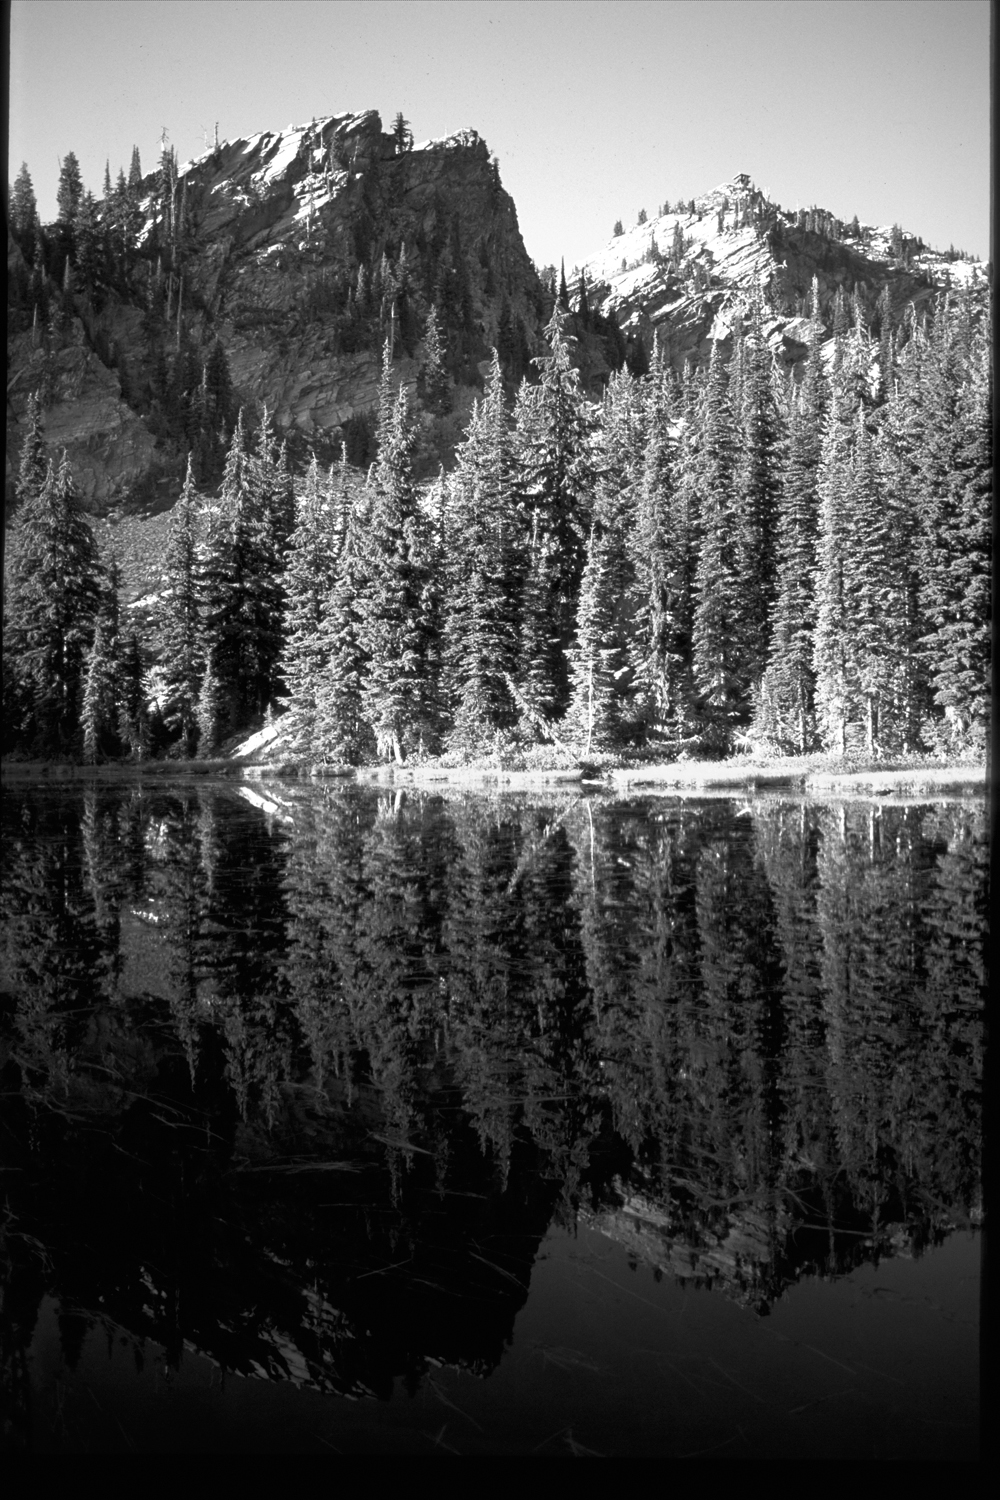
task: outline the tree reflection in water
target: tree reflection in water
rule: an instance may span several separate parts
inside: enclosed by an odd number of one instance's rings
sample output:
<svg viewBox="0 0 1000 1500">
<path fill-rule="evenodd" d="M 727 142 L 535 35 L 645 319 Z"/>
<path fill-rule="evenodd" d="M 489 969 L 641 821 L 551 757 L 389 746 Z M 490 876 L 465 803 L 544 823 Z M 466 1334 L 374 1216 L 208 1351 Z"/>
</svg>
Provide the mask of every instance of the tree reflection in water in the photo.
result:
<svg viewBox="0 0 1000 1500">
<path fill-rule="evenodd" d="M 43 1297 L 57 1298 L 64 1355 L 71 1367 L 95 1318 L 178 1361 L 185 1341 L 227 1369 L 349 1394 L 387 1394 L 401 1375 L 413 1390 L 433 1359 L 487 1373 L 500 1362 L 548 1226 L 583 1219 L 671 1275 L 718 1288 L 762 1313 L 805 1272 L 834 1275 L 902 1248 L 918 1250 L 979 1216 L 979 1131 L 987 843 L 983 807 L 819 803 L 455 797 L 285 786 L 273 794 L 207 783 L 165 787 L 16 788 L 3 796 L 3 1114 L 6 1209 L 3 1356 L 13 1443 L 24 1437 L 28 1398 L 27 1351 Z"/>
</svg>

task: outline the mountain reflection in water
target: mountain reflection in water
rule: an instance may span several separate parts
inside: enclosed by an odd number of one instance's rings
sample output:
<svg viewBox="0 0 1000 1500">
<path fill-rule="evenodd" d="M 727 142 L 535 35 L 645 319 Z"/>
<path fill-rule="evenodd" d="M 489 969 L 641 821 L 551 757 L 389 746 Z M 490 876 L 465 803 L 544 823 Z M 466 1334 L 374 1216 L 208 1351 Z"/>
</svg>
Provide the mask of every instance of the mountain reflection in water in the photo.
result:
<svg viewBox="0 0 1000 1500">
<path fill-rule="evenodd" d="M 43 1299 L 56 1299 L 63 1355 L 71 1367 L 95 1322 L 132 1340 L 138 1365 L 150 1339 L 176 1364 L 187 1345 L 229 1370 L 349 1395 L 388 1395 L 400 1376 L 412 1391 L 439 1362 L 487 1374 L 499 1364 L 527 1294 L 538 1247 L 552 1224 L 585 1223 L 668 1275 L 715 1288 L 762 1314 L 803 1274 L 835 1275 L 902 1250 L 913 1254 L 980 1216 L 980 1100 L 987 836 L 982 804 L 902 805 L 485 797 L 205 784 L 6 788 L 3 800 L 2 893 L 4 1256 L 3 1353 L 11 1442 L 29 1441 L 29 1349 Z"/>
</svg>

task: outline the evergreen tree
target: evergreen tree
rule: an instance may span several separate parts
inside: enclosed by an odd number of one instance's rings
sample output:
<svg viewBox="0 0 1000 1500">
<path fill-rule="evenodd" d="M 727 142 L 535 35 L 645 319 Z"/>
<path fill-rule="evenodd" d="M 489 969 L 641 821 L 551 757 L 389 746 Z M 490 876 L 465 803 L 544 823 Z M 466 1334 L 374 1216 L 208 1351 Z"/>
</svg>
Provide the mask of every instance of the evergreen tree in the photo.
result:
<svg viewBox="0 0 1000 1500">
<path fill-rule="evenodd" d="M 87 655 L 81 713 L 84 759 L 91 764 L 99 760 L 115 758 L 120 754 L 119 721 L 121 686 L 120 602 L 119 598 L 120 574 L 116 559 L 112 557 L 103 586 L 96 617 L 92 644 Z"/>
<path fill-rule="evenodd" d="M 848 437 L 831 407 L 826 418 L 818 478 L 818 491 L 820 506 L 815 590 L 816 620 L 813 651 L 814 693 L 817 728 L 825 747 L 843 755 L 846 750 L 846 729 L 850 707 L 848 639 L 849 615 L 845 584 L 845 570 L 848 565 L 850 534 L 850 460 Z"/>
<path fill-rule="evenodd" d="M 435 414 L 443 414 L 448 411 L 450 404 L 451 381 L 445 368 L 445 350 L 441 336 L 437 309 L 433 305 L 428 312 L 424 336 L 424 353 L 418 376 L 418 390 L 427 409 Z"/>
<path fill-rule="evenodd" d="M 585 330 L 591 327 L 591 315 L 588 301 L 585 275 L 581 271 L 579 280 L 577 296 L 577 312 L 581 325 Z"/>
<path fill-rule="evenodd" d="M 75 267 L 83 289 L 90 297 L 103 276 L 103 251 L 102 236 L 97 204 L 92 193 L 84 192 L 80 205 L 76 225 Z"/>
<path fill-rule="evenodd" d="M 340 549 L 340 517 L 334 512 L 330 487 L 322 483 L 318 465 L 314 454 L 297 505 L 297 523 L 291 537 L 286 574 L 287 611 L 285 619 L 285 639 L 281 667 L 288 695 L 287 727 L 295 743 L 311 745 L 315 737 L 317 699 L 329 655 L 321 634 L 325 607 L 335 579 Z"/>
<path fill-rule="evenodd" d="M 647 414 L 643 388 L 623 371 L 610 378 L 600 410 L 593 510 L 597 535 L 592 534 L 588 546 L 595 586 L 609 601 L 605 612 L 608 634 L 600 645 L 617 663 L 612 687 L 615 720 L 623 726 L 633 717 L 635 681 L 635 637 L 647 592 L 640 582 L 635 546 L 629 545 L 637 530 Z M 578 606 L 577 639 L 580 624 Z"/>
<path fill-rule="evenodd" d="M 203 482 L 216 474 L 227 448 L 228 439 L 236 416 L 234 391 L 224 346 L 217 338 L 204 364 L 201 384 L 196 397 L 195 409 L 201 431 L 197 444 L 200 475 Z"/>
<path fill-rule="evenodd" d="M 747 685 L 742 674 L 745 660 L 739 644 L 739 625 L 742 602 L 737 519 L 734 514 L 735 428 L 726 372 L 717 344 L 713 346 L 709 365 L 695 470 L 701 538 L 696 571 L 693 647 L 693 670 L 705 717 L 720 743 L 725 743 L 744 708 Z"/>
<path fill-rule="evenodd" d="M 211 554 L 208 570 L 210 607 L 208 622 L 222 702 L 223 728 L 231 731 L 266 711 L 279 687 L 278 664 L 282 641 L 283 593 L 281 575 L 283 556 L 280 546 L 281 518 L 276 512 L 276 461 L 274 436 L 265 410 L 253 452 L 249 447 L 241 411 L 229 446 L 219 500 L 219 521 L 211 538 Z"/>
<path fill-rule="evenodd" d="M 313 745 L 318 758 L 333 763 L 358 764 L 374 746 L 374 736 L 365 717 L 362 689 L 367 669 L 367 656 L 362 643 L 363 626 L 362 603 L 364 584 L 364 567 L 360 543 L 362 517 L 351 510 L 339 549 L 332 587 L 323 603 L 317 642 L 318 671 L 313 696 Z"/>
<path fill-rule="evenodd" d="M 214 648 L 209 645 L 195 713 L 197 732 L 198 756 L 203 759 L 211 757 L 218 746 L 226 712 L 226 697 L 222 683 L 216 669 Z"/>
<path fill-rule="evenodd" d="M 70 243 L 72 243 L 72 232 L 75 228 L 77 217 L 83 194 L 83 185 L 78 160 L 71 150 L 63 160 L 61 167 L 57 192 L 57 222 L 61 227 L 70 232 Z"/>
<path fill-rule="evenodd" d="M 138 146 L 133 146 L 127 180 L 119 179 L 122 187 L 121 206 L 121 220 L 123 248 L 126 259 L 135 248 L 138 234 L 143 222 L 142 200 L 143 196 L 142 188 L 143 180 Z"/>
<path fill-rule="evenodd" d="M 873 754 L 885 749 L 908 749 L 910 718 L 907 666 L 913 643 L 907 615 L 906 578 L 900 541 L 901 532 L 889 489 L 883 452 L 872 443 L 859 410 L 850 477 L 847 550 L 843 577 L 847 620 L 848 681 L 852 706 L 851 718 L 863 721 L 867 753 Z"/>
<path fill-rule="evenodd" d="M 28 395 L 24 419 L 24 433 L 22 438 L 17 482 L 15 491 L 17 503 L 21 506 L 38 498 L 45 483 L 49 465 L 42 421 L 42 409 L 39 394 L 36 390 Z"/>
<path fill-rule="evenodd" d="M 150 751 L 151 737 L 143 659 L 137 633 L 132 629 L 122 651 L 120 677 L 118 737 L 123 750 L 136 760 L 143 760 Z"/>
<path fill-rule="evenodd" d="M 623 570 L 623 540 L 618 529 L 607 530 L 595 523 L 590 535 L 578 602 L 576 636 L 569 655 L 572 693 L 565 724 L 588 755 L 595 749 L 609 748 L 615 743 L 621 719 L 620 676 L 628 670 L 626 651 L 615 630 L 615 611 L 621 595 L 617 584 Z"/>
<path fill-rule="evenodd" d="M 552 577 L 558 566 L 554 539 L 541 528 L 537 512 L 532 515 L 532 526 L 524 568 L 525 576 L 521 599 L 521 619 L 516 686 L 522 711 L 522 729 L 531 734 L 558 715 L 568 700 L 554 663 L 559 641 L 554 635 L 550 614 Z"/>
<path fill-rule="evenodd" d="M 754 733 L 789 751 L 804 753 L 812 747 L 814 731 L 814 701 L 813 642 L 815 626 L 815 582 L 819 500 L 818 481 L 825 400 L 825 386 L 820 349 L 820 327 L 814 321 L 805 372 L 790 415 L 786 458 L 781 472 L 777 535 L 777 593 L 767 663 L 756 704 Z"/>
<path fill-rule="evenodd" d="M 26 258 L 30 261 L 34 253 L 35 237 L 39 224 L 36 200 L 31 177 L 26 162 L 22 163 L 11 190 L 9 214 L 10 227 Z"/>
<path fill-rule="evenodd" d="M 199 497 L 195 487 L 191 461 L 189 457 L 185 480 L 180 496 L 171 514 L 157 622 L 161 641 L 161 664 L 168 697 L 168 713 L 176 713 L 180 725 L 181 741 L 187 758 L 194 757 L 197 740 L 197 709 L 199 692 L 204 670 L 204 646 L 206 599 L 198 536 Z"/>
<path fill-rule="evenodd" d="M 679 438 L 671 430 L 676 415 L 669 374 L 661 366 L 649 387 L 646 421 L 647 439 L 639 484 L 635 527 L 628 533 L 635 579 L 636 604 L 631 659 L 643 720 L 678 740 L 691 734 L 693 701 L 692 648 L 695 562 L 695 495 L 691 463 L 693 428 L 690 391 L 687 416 L 680 424 Z"/>
<path fill-rule="evenodd" d="M 536 601 L 548 621 L 544 695 L 557 715 L 568 705 L 569 687 L 565 651 L 571 646 L 575 632 L 576 606 L 591 521 L 595 467 L 592 449 L 593 421 L 580 388 L 578 373 L 571 367 L 562 314 L 558 308 L 546 330 L 551 354 L 535 361 L 540 366 L 540 383 L 533 387 L 523 385 L 517 402 L 513 443 L 519 501 L 532 542 L 528 576 L 535 569 L 534 587 L 540 588 L 545 599 Z"/>
<path fill-rule="evenodd" d="M 44 482 L 36 496 L 29 492 L 17 512 L 9 536 L 9 570 L 5 601 L 5 657 L 9 674 L 5 686 L 5 710 L 17 715 L 9 731 L 11 738 L 43 754 L 64 755 L 79 752 L 80 700 L 86 653 L 91 643 L 99 596 L 99 567 L 94 536 L 79 508 L 71 471 L 65 453 L 57 469 L 50 461 Z"/>
<path fill-rule="evenodd" d="M 742 683 L 745 703 L 761 679 L 766 664 L 775 595 L 775 559 L 779 477 L 783 435 L 776 406 L 772 377 L 772 360 L 763 333 L 763 305 L 758 291 L 751 305 L 749 323 L 734 355 L 740 371 L 738 394 L 739 450 L 735 475 L 736 566 L 741 582 L 741 606 L 732 624 L 737 652 L 737 671 Z"/>
<path fill-rule="evenodd" d="M 879 355 L 880 395 L 884 399 L 890 395 L 895 384 L 896 368 L 896 352 L 891 294 L 887 281 L 877 301 L 876 313 L 879 329 Z"/>
<path fill-rule="evenodd" d="M 426 670 L 428 647 L 424 589 L 426 585 L 423 526 L 417 506 L 411 463 L 413 437 L 405 389 L 401 384 L 396 402 L 391 401 L 391 357 L 387 340 L 385 347 L 380 405 L 378 457 L 369 475 L 370 509 L 364 555 L 364 586 L 358 603 L 360 643 L 366 660 L 362 694 L 365 718 L 375 738 L 379 754 L 388 755 L 401 762 L 407 754 L 431 743 L 434 728 L 429 711 L 431 692 Z"/>
<path fill-rule="evenodd" d="M 820 469 L 820 531 L 816 587 L 817 617 L 814 651 L 817 721 L 825 745 L 843 754 L 848 745 L 848 726 L 854 724 L 870 755 L 913 745 L 915 697 L 913 681 L 914 627 L 907 577 L 906 505 L 893 483 L 893 464 L 884 438 L 873 444 L 859 407 L 853 434 L 847 432 L 830 411 Z"/>
<path fill-rule="evenodd" d="M 139 150 L 137 146 L 133 145 L 130 161 L 130 166 L 127 183 L 129 192 L 137 198 L 140 196 L 143 180 Z"/>
<path fill-rule="evenodd" d="M 512 503 L 511 449 L 503 392 L 503 375 L 496 349 L 482 406 L 474 408 L 465 441 L 458 453 L 454 485 L 456 500 L 452 519 L 462 545 L 455 556 L 444 605 L 445 662 L 455 709 L 451 742 L 464 749 L 477 749 L 490 741 L 496 731 L 509 729 L 517 719 L 508 684 L 517 664 L 517 626 L 514 610 L 521 581 L 517 516 Z"/>
<path fill-rule="evenodd" d="M 945 728 L 940 740 L 952 751 L 983 740 L 990 716 L 990 602 L 992 471 L 992 372 L 987 324 L 975 340 L 967 371 L 962 372 L 950 361 L 930 390 L 934 411 L 925 413 L 929 431 L 921 461 L 919 564 L 923 638 L 922 655 L 935 706 L 943 713 Z"/>
</svg>

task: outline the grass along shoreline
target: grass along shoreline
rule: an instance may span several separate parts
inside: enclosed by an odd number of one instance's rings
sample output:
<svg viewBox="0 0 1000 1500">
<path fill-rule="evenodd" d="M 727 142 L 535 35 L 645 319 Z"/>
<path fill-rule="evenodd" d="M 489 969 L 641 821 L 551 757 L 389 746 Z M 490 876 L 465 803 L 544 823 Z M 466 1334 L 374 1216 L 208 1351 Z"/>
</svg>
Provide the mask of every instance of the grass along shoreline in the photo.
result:
<svg viewBox="0 0 1000 1500">
<path fill-rule="evenodd" d="M 790 790 L 824 796 L 858 792 L 880 795 L 924 793 L 986 795 L 991 779 L 985 763 L 917 756 L 880 761 L 817 754 L 774 758 L 739 755 L 721 760 L 631 761 L 621 756 L 601 756 L 584 763 L 549 747 L 540 747 L 519 758 L 523 764 L 508 767 L 491 755 L 461 763 L 457 757 L 438 757 L 417 763 L 351 767 L 280 758 L 280 747 L 262 732 L 238 743 L 220 757 L 201 760 L 161 759 L 88 765 L 53 762 L 3 761 L 0 772 L 5 780 L 113 780 L 121 778 L 220 777 L 246 779 L 352 780 L 361 784 L 406 787 L 459 786 L 514 790 L 560 786 L 611 790 L 621 793 L 646 790 L 682 794 L 705 790 Z"/>
</svg>

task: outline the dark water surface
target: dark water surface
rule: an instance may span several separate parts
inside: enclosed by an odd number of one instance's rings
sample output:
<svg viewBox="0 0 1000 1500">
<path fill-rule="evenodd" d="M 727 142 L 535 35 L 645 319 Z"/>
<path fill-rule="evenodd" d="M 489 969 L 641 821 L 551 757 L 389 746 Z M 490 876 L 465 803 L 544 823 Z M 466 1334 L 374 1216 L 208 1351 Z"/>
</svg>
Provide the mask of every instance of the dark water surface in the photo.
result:
<svg viewBox="0 0 1000 1500">
<path fill-rule="evenodd" d="M 2 809 L 2 1344 L 6 1446 L 39 1451 L 648 1454 L 714 1459 L 978 1457 L 980 1102 L 988 829 L 982 802 L 912 804 L 441 795 L 201 782 L 4 787 Z"/>
</svg>

